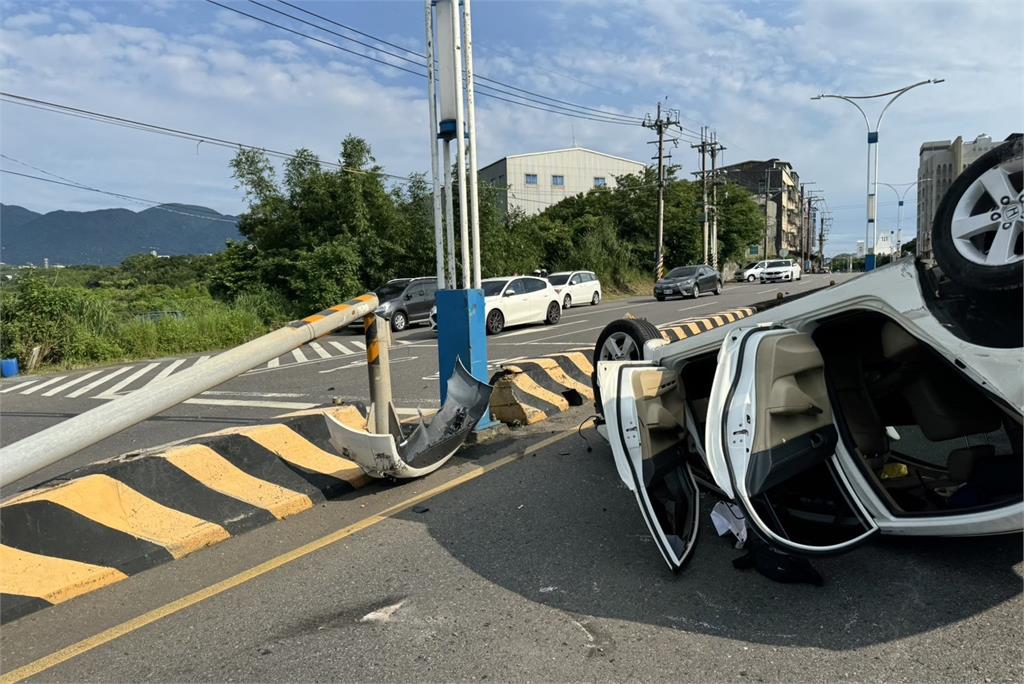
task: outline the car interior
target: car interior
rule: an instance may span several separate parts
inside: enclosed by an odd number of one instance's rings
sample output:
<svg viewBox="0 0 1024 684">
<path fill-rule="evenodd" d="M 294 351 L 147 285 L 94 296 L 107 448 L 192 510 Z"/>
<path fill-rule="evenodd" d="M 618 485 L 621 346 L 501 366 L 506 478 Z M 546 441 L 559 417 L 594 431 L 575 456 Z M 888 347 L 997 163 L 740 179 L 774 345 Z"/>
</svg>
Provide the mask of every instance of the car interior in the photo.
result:
<svg viewBox="0 0 1024 684">
<path fill-rule="evenodd" d="M 777 337 L 777 344 L 760 346 L 757 366 L 761 379 L 757 398 L 760 439 L 755 437 L 754 451 L 765 457 L 766 468 L 751 467 L 746 483 L 758 516 L 773 532 L 796 543 L 819 547 L 840 544 L 858 537 L 871 527 L 850 497 L 832 456 L 840 439 L 893 515 L 910 517 L 958 514 L 1004 506 L 1022 499 L 1022 417 L 989 396 L 950 363 L 885 316 L 872 312 L 852 312 L 821 321 L 813 333 Z M 674 527 L 673 506 L 689 506 L 691 495 L 675 483 L 675 470 L 685 462 L 701 484 L 716 488 L 703 460 L 703 439 L 709 397 L 717 366 L 717 352 L 683 361 L 677 372 L 657 368 L 638 375 L 634 381 L 645 451 L 645 477 L 652 500 L 657 499 L 669 531 Z"/>
</svg>

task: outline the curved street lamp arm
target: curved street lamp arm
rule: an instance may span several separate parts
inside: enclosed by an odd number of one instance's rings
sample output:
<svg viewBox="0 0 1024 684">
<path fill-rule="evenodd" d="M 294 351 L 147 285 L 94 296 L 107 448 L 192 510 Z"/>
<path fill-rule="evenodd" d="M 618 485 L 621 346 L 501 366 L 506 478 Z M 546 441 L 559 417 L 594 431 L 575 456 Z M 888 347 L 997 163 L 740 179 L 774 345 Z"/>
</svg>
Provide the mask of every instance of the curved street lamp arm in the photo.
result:
<svg viewBox="0 0 1024 684">
<path fill-rule="evenodd" d="M 941 82 L 941 80 L 930 79 L 922 81 L 893 92 L 895 93 L 885 106 L 880 113 L 876 122 L 875 130 L 877 130 L 884 115 L 887 110 L 899 97 L 913 89 L 923 85 L 930 84 L 934 82 Z"/>
<path fill-rule="evenodd" d="M 910 89 L 923 85 L 931 83 L 939 83 L 945 80 L 943 79 L 928 79 L 891 91 L 872 95 L 856 96 L 845 96 L 851 99 L 871 99 L 883 97 L 891 95 L 898 95 Z"/>
<path fill-rule="evenodd" d="M 861 114 L 865 122 L 865 124 L 869 132 L 871 131 L 870 123 L 863 108 L 850 97 L 840 95 L 822 94 L 810 99 L 820 99 L 827 98 L 840 99 L 846 101 L 857 108 Z"/>
</svg>

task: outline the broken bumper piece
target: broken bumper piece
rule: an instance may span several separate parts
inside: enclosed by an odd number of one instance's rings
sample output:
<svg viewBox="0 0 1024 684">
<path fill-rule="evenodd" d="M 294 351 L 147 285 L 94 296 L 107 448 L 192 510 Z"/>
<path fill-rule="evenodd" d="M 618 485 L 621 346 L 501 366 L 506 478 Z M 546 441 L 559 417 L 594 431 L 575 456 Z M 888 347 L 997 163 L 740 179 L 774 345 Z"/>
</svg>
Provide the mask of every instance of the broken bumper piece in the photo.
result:
<svg viewBox="0 0 1024 684">
<path fill-rule="evenodd" d="M 422 420 L 406 439 L 397 423 L 393 430 L 399 434 L 378 434 L 346 426 L 329 415 L 325 415 L 330 435 L 330 441 L 340 454 L 358 464 L 368 475 L 378 478 L 410 479 L 428 474 L 441 467 L 458 449 L 488 409 L 492 387 L 472 376 L 458 360 L 454 373 L 447 383 L 447 396 L 443 406 L 426 424 Z"/>
</svg>

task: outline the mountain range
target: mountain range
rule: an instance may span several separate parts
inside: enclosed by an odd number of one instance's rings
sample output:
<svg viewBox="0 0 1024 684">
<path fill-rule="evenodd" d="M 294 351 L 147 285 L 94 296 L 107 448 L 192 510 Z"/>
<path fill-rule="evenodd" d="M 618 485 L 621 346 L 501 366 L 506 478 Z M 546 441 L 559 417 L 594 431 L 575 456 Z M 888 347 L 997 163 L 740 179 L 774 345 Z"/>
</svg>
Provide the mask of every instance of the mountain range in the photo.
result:
<svg viewBox="0 0 1024 684">
<path fill-rule="evenodd" d="M 116 265 L 129 255 L 154 251 L 162 255 L 205 254 L 222 250 L 229 239 L 240 239 L 236 217 L 222 214 L 205 207 L 181 204 L 164 204 L 137 212 L 122 208 L 87 211 L 53 211 L 43 214 L 15 205 L 0 204 L 0 261 L 12 265 L 33 264 L 41 266 L 45 257 L 51 265 Z"/>
</svg>

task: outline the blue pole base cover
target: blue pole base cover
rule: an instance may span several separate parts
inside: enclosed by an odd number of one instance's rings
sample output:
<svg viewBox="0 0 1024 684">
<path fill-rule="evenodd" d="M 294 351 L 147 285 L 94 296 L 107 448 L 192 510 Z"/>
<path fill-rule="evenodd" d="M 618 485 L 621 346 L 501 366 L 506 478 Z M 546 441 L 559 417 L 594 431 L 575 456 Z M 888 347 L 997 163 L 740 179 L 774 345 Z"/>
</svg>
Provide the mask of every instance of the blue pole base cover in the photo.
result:
<svg viewBox="0 0 1024 684">
<path fill-rule="evenodd" d="M 876 266 L 876 258 L 874 254 L 867 254 L 865 257 L 865 272 L 869 272 L 875 270 Z"/>
<path fill-rule="evenodd" d="M 461 359 L 463 365 L 472 376 L 484 383 L 488 382 L 488 362 L 485 323 L 485 302 L 482 290 L 470 289 L 466 290 L 440 290 L 436 292 L 440 397 L 443 406 L 446 397 L 448 380 L 455 373 L 456 359 Z M 476 431 L 490 427 L 493 423 L 488 410 L 477 424 Z"/>
</svg>

